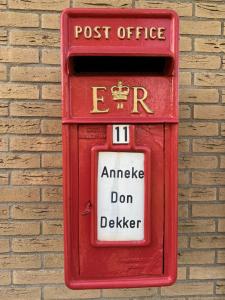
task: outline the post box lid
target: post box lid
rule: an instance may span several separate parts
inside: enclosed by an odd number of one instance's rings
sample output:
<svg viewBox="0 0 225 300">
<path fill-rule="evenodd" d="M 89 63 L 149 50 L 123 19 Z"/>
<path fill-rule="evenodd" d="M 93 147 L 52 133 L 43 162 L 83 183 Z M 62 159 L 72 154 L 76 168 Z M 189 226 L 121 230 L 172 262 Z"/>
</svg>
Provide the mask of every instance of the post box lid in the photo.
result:
<svg viewBox="0 0 225 300">
<path fill-rule="evenodd" d="M 178 110 L 177 106 L 178 96 L 177 88 L 178 84 L 178 16 L 172 10 L 128 9 L 66 9 L 62 15 L 62 28 L 61 32 L 62 54 L 63 116 L 63 123 L 148 123 L 177 122 L 178 116 Z M 128 100 L 127 104 L 115 105 L 116 100 Z M 121 94 L 126 92 L 129 88 L 129 95 Z M 135 107 L 134 100 L 139 107 Z"/>
<path fill-rule="evenodd" d="M 163 9 L 86 9 L 66 9 L 62 15 L 62 42 L 63 48 L 67 55 L 77 54 L 100 55 L 109 54 L 132 55 L 175 56 L 178 46 L 178 41 L 176 37 L 178 34 L 178 17 L 175 11 Z"/>
</svg>

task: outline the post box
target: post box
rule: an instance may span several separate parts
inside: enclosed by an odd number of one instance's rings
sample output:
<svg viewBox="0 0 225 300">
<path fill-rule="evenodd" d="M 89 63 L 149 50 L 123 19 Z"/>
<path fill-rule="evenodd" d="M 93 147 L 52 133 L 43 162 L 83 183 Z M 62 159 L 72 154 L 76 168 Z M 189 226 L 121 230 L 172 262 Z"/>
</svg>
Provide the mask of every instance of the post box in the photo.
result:
<svg viewBox="0 0 225 300">
<path fill-rule="evenodd" d="M 66 9 L 62 15 L 61 45 L 62 49 L 63 141 L 63 165 L 65 250 L 65 279 L 67 286 L 73 289 L 144 287 L 170 285 L 176 280 L 177 230 L 177 134 L 178 114 L 177 110 L 178 94 L 178 17 L 173 11 L 167 10 L 115 9 Z"/>
</svg>

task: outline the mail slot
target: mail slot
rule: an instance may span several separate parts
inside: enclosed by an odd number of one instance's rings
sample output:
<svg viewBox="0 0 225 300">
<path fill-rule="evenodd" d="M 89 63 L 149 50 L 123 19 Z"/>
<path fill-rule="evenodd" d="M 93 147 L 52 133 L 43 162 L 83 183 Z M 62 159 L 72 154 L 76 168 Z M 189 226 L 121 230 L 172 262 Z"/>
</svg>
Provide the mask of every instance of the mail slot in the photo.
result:
<svg viewBox="0 0 225 300">
<path fill-rule="evenodd" d="M 65 240 L 64 241 L 65 263 L 65 279 L 67 286 L 73 289 L 146 287 L 169 285 L 175 282 L 177 266 L 177 137 L 178 115 L 177 111 L 178 95 L 178 17 L 173 11 L 167 10 L 115 9 L 66 9 L 62 15 L 61 46 L 62 61 L 63 131 L 63 171 Z"/>
</svg>

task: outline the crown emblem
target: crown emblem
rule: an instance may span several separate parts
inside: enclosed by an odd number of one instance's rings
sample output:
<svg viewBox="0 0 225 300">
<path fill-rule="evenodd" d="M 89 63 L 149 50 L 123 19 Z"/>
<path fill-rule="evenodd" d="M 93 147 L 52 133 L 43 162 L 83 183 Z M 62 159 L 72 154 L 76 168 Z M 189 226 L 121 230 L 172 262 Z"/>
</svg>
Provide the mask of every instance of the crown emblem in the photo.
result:
<svg viewBox="0 0 225 300">
<path fill-rule="evenodd" d="M 117 101 L 118 100 L 127 100 L 127 98 L 129 94 L 129 90 L 130 90 L 128 86 L 123 86 L 122 81 L 118 81 L 118 85 L 112 86 L 111 91 L 113 99 L 113 100 Z M 117 106 L 118 109 L 122 109 L 123 107 L 123 103 L 118 103 Z"/>
</svg>

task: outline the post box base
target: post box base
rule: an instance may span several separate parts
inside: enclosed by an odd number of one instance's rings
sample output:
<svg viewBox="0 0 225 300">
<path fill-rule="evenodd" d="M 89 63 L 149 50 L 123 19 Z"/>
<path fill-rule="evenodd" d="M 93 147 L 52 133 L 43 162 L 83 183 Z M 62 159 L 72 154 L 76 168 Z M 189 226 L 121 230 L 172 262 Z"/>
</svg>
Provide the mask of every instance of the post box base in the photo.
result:
<svg viewBox="0 0 225 300">
<path fill-rule="evenodd" d="M 67 281 L 65 278 L 67 287 L 71 289 L 75 289 L 79 290 L 86 289 L 98 289 L 125 288 L 136 288 L 153 287 L 168 286 L 173 284 L 177 281 L 176 280 L 177 277 L 176 274 L 169 276 L 158 277 L 144 278 L 129 278 L 125 279 L 123 278 L 119 278 L 112 280 L 97 280 L 89 281 L 91 280 L 85 281 L 86 280 Z"/>
</svg>

